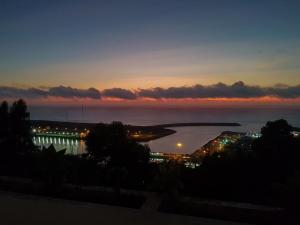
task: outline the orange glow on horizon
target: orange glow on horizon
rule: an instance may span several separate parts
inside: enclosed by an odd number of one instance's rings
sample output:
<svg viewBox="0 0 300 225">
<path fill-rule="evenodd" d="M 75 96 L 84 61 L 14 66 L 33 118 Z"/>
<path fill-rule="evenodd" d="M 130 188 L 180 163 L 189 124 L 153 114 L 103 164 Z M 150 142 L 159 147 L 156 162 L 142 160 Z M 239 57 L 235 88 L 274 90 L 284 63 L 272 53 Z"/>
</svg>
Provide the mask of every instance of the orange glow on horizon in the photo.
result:
<svg viewBox="0 0 300 225">
<path fill-rule="evenodd" d="M 126 100 L 118 98 L 111 98 L 93 99 L 83 98 L 81 99 L 77 98 L 73 98 L 49 97 L 41 99 L 25 99 L 26 102 L 31 105 L 58 105 L 77 106 L 81 105 L 88 106 L 163 106 L 197 106 L 206 105 L 211 106 L 236 105 L 247 105 L 256 104 L 260 105 L 267 104 L 293 104 L 300 105 L 300 98 L 291 98 L 291 99 L 266 96 L 267 97 L 253 98 L 188 98 L 176 99 L 172 98 L 168 99 L 139 98 L 134 100 Z M 6 99 L 9 101 L 12 101 L 16 99 Z"/>
</svg>

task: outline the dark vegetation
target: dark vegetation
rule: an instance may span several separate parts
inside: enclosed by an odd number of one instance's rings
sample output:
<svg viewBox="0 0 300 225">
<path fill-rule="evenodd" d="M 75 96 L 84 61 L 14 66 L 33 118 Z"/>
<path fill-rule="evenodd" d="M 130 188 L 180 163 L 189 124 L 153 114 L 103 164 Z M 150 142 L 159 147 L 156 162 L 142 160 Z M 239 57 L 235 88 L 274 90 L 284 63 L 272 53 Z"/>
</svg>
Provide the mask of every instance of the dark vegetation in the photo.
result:
<svg viewBox="0 0 300 225">
<path fill-rule="evenodd" d="M 201 167 L 194 170 L 185 169 L 182 178 L 185 184 L 184 191 L 190 194 L 213 198 L 242 201 L 281 206 L 290 206 L 299 197 L 295 191 L 293 198 L 290 191 L 285 191 L 285 189 L 291 188 L 292 180 L 300 180 L 299 174 L 300 170 L 300 139 L 295 137 L 291 134 L 292 128 L 284 119 L 272 122 L 268 122 L 261 130 L 262 136 L 253 141 L 251 150 L 245 150 L 238 142 L 230 145 L 221 153 L 214 154 L 205 158 Z"/>
<path fill-rule="evenodd" d="M 148 176 L 150 169 L 148 164 L 150 151 L 148 147 L 126 138 L 126 132 L 122 123 L 114 122 L 111 124 L 99 124 L 94 127 L 87 139 L 88 153 L 80 156 L 69 155 L 65 154 L 65 150 L 57 151 L 52 144 L 47 148 L 41 149 L 33 145 L 32 138 L 30 117 L 25 103 L 22 99 L 13 103 L 10 108 L 6 102 L 2 103 L 0 107 L 0 130 L 0 176 L 18 177 L 32 180 L 32 184 L 24 183 L 16 183 L 15 186 L 24 188 L 13 188 L 15 185 L 5 185 L 2 181 L 1 188 L 11 187 L 11 189 L 33 193 L 78 200 L 90 201 L 118 205 L 126 205 L 132 207 L 140 206 L 143 201 L 143 197 L 121 192 L 121 187 L 140 189 L 144 189 L 148 181 Z M 87 190 L 83 187 L 89 185 L 97 185 L 113 187 L 111 191 L 97 191 Z"/>
<path fill-rule="evenodd" d="M 298 219 L 297 211 L 300 200 L 300 139 L 291 135 L 292 127 L 284 120 L 279 120 L 267 123 L 261 130 L 262 136 L 252 142 L 251 148 L 244 148 L 242 143 L 238 142 L 228 145 L 222 153 L 217 153 L 206 157 L 203 161 L 201 166 L 195 169 L 188 168 L 176 161 L 170 161 L 159 164 L 149 164 L 150 150 L 147 146 L 140 144 L 133 140 L 128 139 L 124 125 L 118 121 L 110 124 L 98 124 L 93 127 L 86 140 L 87 148 L 87 154 L 77 156 L 65 154 L 64 150 L 57 151 L 52 145 L 47 148 L 39 149 L 33 145 L 29 116 L 25 102 L 20 100 L 10 106 L 4 101 L 0 107 L 0 176 L 0 188 L 5 189 L 54 196 L 85 201 L 89 201 L 140 208 L 144 198 L 122 190 L 127 189 L 156 191 L 162 194 L 163 202 L 159 210 L 166 212 L 180 213 L 199 216 L 207 216 L 251 222 L 269 224 L 291 224 Z M 254 211 L 237 211 L 233 208 L 225 208 L 198 203 L 196 199 L 214 199 L 241 202 L 246 202 L 277 207 L 285 209 L 279 213 L 265 215 Z M 6 177 L 20 177 L 26 180 L 20 183 L 3 178 Z M 102 189 L 89 189 L 88 186 L 109 187 L 109 193 Z M 186 200 L 187 197 L 193 201 Z"/>
<path fill-rule="evenodd" d="M 222 153 L 216 153 L 205 158 L 201 166 L 195 169 L 182 168 L 178 179 L 183 183 L 183 187 L 179 190 L 181 195 L 195 197 L 201 199 L 215 199 L 227 201 L 245 202 L 283 208 L 280 212 L 275 210 L 272 212 L 249 209 L 245 209 L 238 211 L 233 207 L 225 207 L 219 204 L 213 206 L 193 201 L 174 201 L 174 198 L 166 198 L 161 206 L 162 211 L 192 215 L 215 217 L 261 224 L 299 224 L 299 217 L 298 213 L 300 198 L 300 141 L 299 137 L 294 137 L 291 132 L 293 128 L 284 120 L 279 120 L 272 122 L 268 122 L 261 130 L 261 137 L 253 141 L 250 150 L 245 149 L 239 142 L 229 145 L 226 148 Z"/>
</svg>

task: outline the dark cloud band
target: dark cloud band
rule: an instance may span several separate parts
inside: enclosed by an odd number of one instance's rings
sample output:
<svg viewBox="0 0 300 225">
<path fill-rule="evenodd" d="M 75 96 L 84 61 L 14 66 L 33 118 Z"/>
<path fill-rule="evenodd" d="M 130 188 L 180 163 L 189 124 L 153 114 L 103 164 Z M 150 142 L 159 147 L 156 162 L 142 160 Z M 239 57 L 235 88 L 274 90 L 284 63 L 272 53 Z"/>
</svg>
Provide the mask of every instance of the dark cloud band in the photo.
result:
<svg viewBox="0 0 300 225">
<path fill-rule="evenodd" d="M 106 97 L 108 97 L 124 99 L 132 100 L 137 98 L 137 94 L 129 90 L 120 88 L 112 88 L 110 89 L 105 89 L 102 91 L 102 95 Z"/>
<path fill-rule="evenodd" d="M 138 93 L 139 97 L 143 97 L 159 99 L 164 98 L 178 98 L 176 99 L 185 98 L 256 98 L 269 96 L 273 97 L 284 98 L 296 98 L 300 97 L 300 85 L 296 86 L 284 86 L 266 87 L 254 86 L 246 85 L 244 82 L 240 81 L 231 85 L 227 85 L 223 83 L 216 83 L 218 84 L 203 86 L 205 85 L 198 85 L 187 87 L 188 86 L 179 87 L 161 88 L 159 87 L 151 89 L 139 89 Z"/>
<path fill-rule="evenodd" d="M 157 88 L 139 89 L 134 91 L 126 89 L 118 88 L 105 89 L 101 92 L 95 88 L 83 89 L 61 86 L 46 88 L 29 88 L 25 89 L 13 87 L 0 86 L 0 98 L 36 98 L 55 97 L 70 98 L 68 99 L 77 98 L 101 99 L 102 96 L 112 98 L 116 98 L 128 100 L 133 100 L 139 98 L 168 99 L 197 98 L 256 98 L 270 96 L 274 97 L 291 99 L 294 98 L 300 98 L 300 85 L 294 86 L 280 85 L 276 85 L 272 87 L 263 87 L 252 85 L 246 85 L 244 82 L 240 81 L 230 85 L 219 83 L 211 85 L 202 85 L 198 84 L 193 86 L 171 87 L 167 88 L 155 87 Z"/>
<path fill-rule="evenodd" d="M 83 98 L 100 99 L 101 97 L 100 91 L 94 88 L 84 89 L 80 89 L 69 87 L 59 86 L 57 87 L 53 87 L 49 88 L 48 93 L 49 96 L 59 97 L 68 98 Z"/>
<path fill-rule="evenodd" d="M 62 86 L 54 87 L 53 87 L 46 89 L 30 88 L 26 89 L 11 87 L 7 87 L 3 86 L 1 87 L 0 88 L 0 97 L 5 98 L 39 98 L 52 97 L 73 98 L 83 98 L 100 99 L 101 97 L 100 91 L 94 88 L 84 89 L 80 89 L 69 87 Z"/>
</svg>

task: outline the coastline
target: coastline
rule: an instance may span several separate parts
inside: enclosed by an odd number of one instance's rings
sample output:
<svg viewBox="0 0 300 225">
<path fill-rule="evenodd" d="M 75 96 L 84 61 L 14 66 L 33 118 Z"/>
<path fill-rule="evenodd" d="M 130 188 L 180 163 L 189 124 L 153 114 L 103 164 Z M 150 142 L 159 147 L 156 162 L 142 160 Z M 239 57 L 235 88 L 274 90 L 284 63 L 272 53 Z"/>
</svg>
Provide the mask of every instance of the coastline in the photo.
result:
<svg viewBox="0 0 300 225">
<path fill-rule="evenodd" d="M 198 122 L 193 122 L 191 123 L 177 123 L 161 124 L 146 126 L 124 125 L 127 130 L 130 134 L 133 134 L 129 137 L 138 142 L 147 142 L 167 136 L 175 133 L 177 131 L 169 128 L 180 127 L 211 126 L 222 126 L 231 127 L 242 126 L 238 123 L 234 123 L 214 122 L 210 123 Z M 92 129 L 98 123 L 92 123 L 70 122 L 59 121 L 43 120 L 31 120 L 31 126 L 34 128 L 40 127 L 49 129 L 64 130 L 62 129 L 69 130 L 76 130 L 80 131 Z"/>
</svg>

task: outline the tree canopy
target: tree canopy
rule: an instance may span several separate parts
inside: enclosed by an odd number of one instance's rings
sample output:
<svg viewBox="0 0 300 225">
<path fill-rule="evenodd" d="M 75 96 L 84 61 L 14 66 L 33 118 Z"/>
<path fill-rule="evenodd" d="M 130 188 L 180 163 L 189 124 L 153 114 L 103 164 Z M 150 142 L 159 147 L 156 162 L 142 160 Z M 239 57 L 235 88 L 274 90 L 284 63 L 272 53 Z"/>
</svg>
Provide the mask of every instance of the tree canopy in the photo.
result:
<svg viewBox="0 0 300 225">
<path fill-rule="evenodd" d="M 260 161 L 261 166 L 263 166 L 264 170 L 268 172 L 270 177 L 274 177 L 276 179 L 284 180 L 287 175 L 292 171 L 293 171 L 297 163 L 297 155 L 298 155 L 297 151 L 299 147 L 296 140 L 292 134 L 292 126 L 288 124 L 287 120 L 279 119 L 281 120 L 271 121 L 267 122 L 265 126 L 261 130 L 262 136 L 253 142 L 252 148 L 255 153 Z"/>
<path fill-rule="evenodd" d="M 0 121 L 1 125 L 0 132 L 0 147 L 3 155 L 26 154 L 34 150 L 34 145 L 32 141 L 32 135 L 30 125 L 30 115 L 27 110 L 27 106 L 24 100 L 20 99 L 20 100 L 14 102 L 10 107 L 6 101 L 2 102 L 0 109 Z"/>
<path fill-rule="evenodd" d="M 100 123 L 95 126 L 88 135 L 86 140 L 87 150 L 90 155 L 96 158 L 100 161 L 105 162 L 112 166 L 124 166 L 128 168 L 134 167 L 138 164 L 147 164 L 149 160 L 150 149 L 146 146 L 140 144 L 132 140 L 128 140 L 127 132 L 124 126 L 121 122 L 113 122 L 110 124 L 106 124 Z"/>
<path fill-rule="evenodd" d="M 262 136 L 256 140 L 253 144 L 253 150 L 261 157 L 265 159 L 268 158 L 275 157 L 279 160 L 288 155 L 292 154 L 292 151 L 294 151 L 292 130 L 292 126 L 288 124 L 287 120 L 279 119 L 281 120 L 271 121 L 267 122 L 265 126 L 261 128 L 261 132 Z"/>
</svg>

